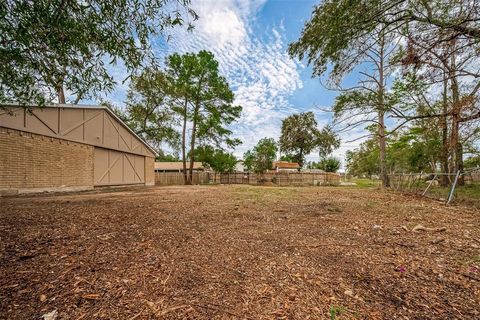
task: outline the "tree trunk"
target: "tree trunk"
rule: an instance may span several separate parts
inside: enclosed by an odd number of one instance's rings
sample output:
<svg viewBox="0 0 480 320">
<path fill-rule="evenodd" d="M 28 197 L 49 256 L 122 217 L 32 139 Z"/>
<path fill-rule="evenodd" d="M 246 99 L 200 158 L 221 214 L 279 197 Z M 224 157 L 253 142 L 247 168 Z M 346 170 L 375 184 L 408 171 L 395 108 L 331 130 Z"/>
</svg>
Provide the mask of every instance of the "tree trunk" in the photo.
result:
<svg viewBox="0 0 480 320">
<path fill-rule="evenodd" d="M 386 137 L 384 119 L 384 112 L 380 110 L 378 117 L 379 117 L 378 136 L 379 140 L 380 166 L 380 176 L 382 180 L 382 186 L 385 187 L 389 187 L 389 179 L 387 171 L 386 156 Z"/>
<path fill-rule="evenodd" d="M 185 185 L 189 184 L 188 181 L 187 173 L 186 158 L 186 136 L 187 116 L 187 106 L 188 102 L 185 98 L 184 107 L 183 121 L 182 134 L 182 153 L 183 171 L 184 183 Z"/>
<path fill-rule="evenodd" d="M 384 35 L 382 30 L 379 36 L 380 51 L 379 58 L 378 68 L 379 73 L 379 77 L 378 84 L 379 82 L 378 93 L 378 123 L 379 121 L 378 130 L 379 145 L 380 157 L 380 161 L 379 165 L 380 169 L 380 176 L 382 180 L 382 187 L 390 187 L 389 180 L 387 171 L 386 156 L 386 146 L 385 113 L 386 109 L 385 102 L 385 89 L 384 60 L 385 56 L 384 51 L 385 40 Z"/>
<path fill-rule="evenodd" d="M 194 154 L 195 147 L 196 133 L 197 121 L 198 107 L 198 103 L 194 110 L 192 129 L 191 139 L 190 150 L 190 161 L 189 176 L 190 184 L 192 184 L 193 180 L 193 173 L 194 159 L 195 161 Z"/>
<path fill-rule="evenodd" d="M 459 87 L 458 82 L 456 76 L 456 69 L 455 56 L 456 55 L 452 54 L 451 70 L 450 75 L 451 82 L 452 100 L 452 127 L 451 138 L 450 143 L 452 150 L 454 173 L 458 172 L 463 173 L 463 147 L 460 141 L 459 133 L 460 129 L 461 104 L 460 99 Z M 459 175 L 458 185 L 464 185 L 464 177 Z"/>
<path fill-rule="evenodd" d="M 449 173 L 449 153 L 448 130 L 447 116 L 448 110 L 448 82 L 446 72 L 444 75 L 443 92 L 442 111 L 444 115 L 441 117 L 442 137 L 441 165 L 441 171 L 445 173 Z M 449 186 L 449 175 L 443 175 L 440 184 L 443 186 Z"/>
<path fill-rule="evenodd" d="M 65 95 L 64 91 L 63 84 L 60 84 L 57 88 L 58 103 L 61 104 L 65 104 L 66 102 Z"/>
</svg>

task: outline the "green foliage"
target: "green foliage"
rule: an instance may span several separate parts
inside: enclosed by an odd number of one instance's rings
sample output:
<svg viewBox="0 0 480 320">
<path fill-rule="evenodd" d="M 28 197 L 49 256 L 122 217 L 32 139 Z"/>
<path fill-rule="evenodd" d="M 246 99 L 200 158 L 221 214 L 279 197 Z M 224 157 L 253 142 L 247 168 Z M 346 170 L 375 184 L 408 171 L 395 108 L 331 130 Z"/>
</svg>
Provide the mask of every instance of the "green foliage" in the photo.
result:
<svg viewBox="0 0 480 320">
<path fill-rule="evenodd" d="M 237 158 L 232 154 L 225 151 L 221 149 L 215 149 L 214 147 L 206 145 L 208 146 L 202 146 L 195 149 L 195 156 L 196 160 L 202 162 L 203 165 L 209 167 L 216 172 L 222 173 L 226 173 L 233 172 L 237 163 Z"/>
<path fill-rule="evenodd" d="M 175 129 L 179 122 L 169 104 L 170 87 L 166 77 L 163 72 L 150 68 L 146 68 L 137 76 L 133 76 L 127 96 L 126 109 L 123 119 L 135 132 L 151 145 L 155 147 L 160 154 L 164 143 L 173 150 L 179 150 L 180 133 Z"/>
<path fill-rule="evenodd" d="M 179 161 L 179 157 L 177 155 L 171 154 L 166 154 L 162 152 L 163 153 L 159 153 L 159 154 L 155 159 L 155 161 L 160 162 L 177 162 Z"/>
<path fill-rule="evenodd" d="M 330 126 L 326 125 L 321 131 L 317 139 L 317 146 L 319 153 L 320 159 L 323 159 L 327 157 L 336 149 L 340 147 L 340 139 Z"/>
<path fill-rule="evenodd" d="M 209 143 L 219 146 L 224 143 L 233 148 L 241 142 L 237 139 L 230 139 L 232 132 L 226 127 L 239 118 L 242 110 L 241 106 L 233 106 L 234 95 L 225 78 L 219 74 L 219 66 L 212 53 L 203 50 L 198 53 L 174 54 L 168 57 L 166 63 L 166 74 L 170 87 L 172 110 L 183 120 L 192 122 L 191 132 L 194 143 L 197 138 L 204 144 Z"/>
<path fill-rule="evenodd" d="M 322 159 L 319 163 L 319 168 L 325 171 L 326 172 L 337 172 L 340 168 L 341 164 L 340 160 L 334 157 L 330 157 L 328 158 Z"/>
<path fill-rule="evenodd" d="M 475 155 L 466 159 L 464 163 L 466 169 L 480 168 L 480 155 Z"/>
<path fill-rule="evenodd" d="M 341 306 L 336 306 L 332 305 L 330 308 L 330 320 L 335 320 L 337 315 L 341 315 L 345 310 L 345 308 Z"/>
<path fill-rule="evenodd" d="M 170 107 L 182 125 L 182 160 L 186 161 L 188 157 L 192 166 L 195 159 L 194 149 L 200 144 L 220 147 L 223 143 L 230 147 L 234 147 L 242 142 L 238 139 L 231 138 L 232 131 L 227 127 L 241 116 L 242 107 L 233 105 L 234 95 L 226 79 L 220 75 L 218 63 L 211 52 L 203 50 L 197 53 L 173 54 L 167 57 L 166 64 L 165 77 L 169 87 L 168 94 Z M 185 184 L 191 183 L 191 176 L 192 172 L 190 169 L 190 175 L 185 177 Z M 188 130 L 191 135 L 187 138 Z"/>
<path fill-rule="evenodd" d="M 387 2 L 380 0 L 325 0 L 313 8 L 312 18 L 305 25 L 299 40 L 289 46 L 289 54 L 301 59 L 306 58 L 309 64 L 313 65 L 313 75 L 318 76 L 324 74 L 331 65 L 331 77 L 337 80 L 350 71 L 361 62 L 364 55 L 368 50 L 372 36 L 380 29 L 386 34 L 408 30 L 410 25 L 420 25 L 426 33 L 434 29 L 456 33 L 457 38 L 460 34 L 468 38 L 480 39 L 480 28 L 474 23 L 478 18 L 478 10 L 474 9 L 477 4 L 473 2 L 445 1 L 426 1 L 422 0 Z"/>
<path fill-rule="evenodd" d="M 336 172 L 340 169 L 341 163 L 339 159 L 334 157 L 327 157 L 329 158 L 324 158 L 322 159 L 318 162 L 308 162 L 307 167 L 309 169 L 318 169 L 322 170 L 326 172 Z"/>
<path fill-rule="evenodd" d="M 313 112 L 304 112 L 306 113 L 294 114 L 282 120 L 281 135 L 279 142 L 280 147 L 280 151 L 288 154 L 289 161 L 298 162 L 302 167 L 305 160 L 305 156 L 321 145 L 325 145 L 329 144 L 330 136 L 323 136 L 318 128 L 318 124 L 316 120 Z"/>
<path fill-rule="evenodd" d="M 389 172 L 435 172 L 440 162 L 441 157 L 442 145 L 440 133 L 438 128 L 423 124 L 424 120 L 416 122 L 416 125 L 390 136 L 388 140 L 387 157 L 387 168 Z M 370 176 L 379 174 L 379 164 L 378 166 L 379 152 L 378 144 L 375 137 L 362 143 L 358 149 L 354 151 L 347 151 L 346 156 L 347 170 L 349 174 L 356 176 Z"/>
<path fill-rule="evenodd" d="M 295 162 L 296 162 L 295 156 L 294 156 L 290 154 L 285 154 L 280 157 L 280 161 Z"/>
<path fill-rule="evenodd" d="M 113 89 L 115 83 L 112 76 L 108 73 L 106 65 L 122 62 L 130 72 L 155 59 L 150 47 L 151 36 L 165 34 L 166 30 L 177 25 L 187 24 L 192 28 L 188 20 L 197 18 L 196 13 L 189 8 L 189 0 L 154 0 L 150 1 L 136 0 L 113 1 L 105 0 L 78 1 L 42 0 L 29 1 L 15 0 L 4 0 L 0 5 L 0 33 L 2 37 L 0 44 L 0 102 L 14 101 L 25 104 L 30 103 L 43 104 L 54 100 L 57 90 L 64 87 L 77 99 L 90 97 L 97 92 L 107 92 Z"/>
<path fill-rule="evenodd" d="M 274 139 L 272 138 L 262 138 L 253 149 L 248 151 L 244 155 L 244 165 L 248 171 L 253 171 L 257 173 L 263 173 L 272 168 L 273 161 L 275 160 L 278 148 Z"/>
</svg>

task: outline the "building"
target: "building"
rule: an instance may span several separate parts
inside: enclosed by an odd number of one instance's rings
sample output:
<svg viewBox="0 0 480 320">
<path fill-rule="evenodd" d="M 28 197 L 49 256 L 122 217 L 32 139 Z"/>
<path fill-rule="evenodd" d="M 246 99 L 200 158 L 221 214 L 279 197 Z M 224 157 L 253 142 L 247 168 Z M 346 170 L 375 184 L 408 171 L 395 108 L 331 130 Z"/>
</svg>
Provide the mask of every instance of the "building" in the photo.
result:
<svg viewBox="0 0 480 320">
<path fill-rule="evenodd" d="M 242 160 L 238 160 L 236 163 L 234 170 L 234 172 L 238 172 L 241 173 L 245 171 L 244 161 Z"/>
<path fill-rule="evenodd" d="M 183 172 L 183 163 L 184 162 L 181 161 L 177 162 L 155 162 L 155 172 Z M 204 167 L 202 163 L 203 162 L 194 162 L 193 170 L 194 172 L 199 171 L 204 171 Z M 186 164 L 187 168 L 187 172 L 188 171 L 190 167 L 190 163 L 188 160 Z"/>
<path fill-rule="evenodd" d="M 27 109 L 17 106 L 8 105 L 0 107 L 0 192 L 5 193 L 21 193 L 26 192 L 82 190 L 91 189 L 97 186 L 140 185 L 154 185 L 154 150 L 125 125 L 110 109 L 100 106 L 62 105 L 40 107 L 32 106 Z"/>
<path fill-rule="evenodd" d="M 300 170 L 302 168 L 301 167 L 298 163 L 294 162 L 282 161 L 274 161 L 272 165 L 275 172 L 296 172 Z"/>
</svg>

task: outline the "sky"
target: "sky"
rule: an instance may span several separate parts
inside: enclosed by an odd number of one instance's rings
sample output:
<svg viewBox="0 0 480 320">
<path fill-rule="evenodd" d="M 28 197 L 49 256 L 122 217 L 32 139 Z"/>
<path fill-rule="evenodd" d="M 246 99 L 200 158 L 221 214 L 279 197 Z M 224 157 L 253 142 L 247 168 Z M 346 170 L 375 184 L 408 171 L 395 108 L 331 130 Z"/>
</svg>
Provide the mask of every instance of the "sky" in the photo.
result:
<svg viewBox="0 0 480 320">
<path fill-rule="evenodd" d="M 234 150 L 234 154 L 241 158 L 244 152 L 252 148 L 259 139 L 266 137 L 279 138 L 282 119 L 294 113 L 314 111 L 320 128 L 331 122 L 332 114 L 324 111 L 331 106 L 337 93 L 326 89 L 322 86 L 319 79 L 311 77 L 311 69 L 305 62 L 290 58 L 287 52 L 288 44 L 298 39 L 305 22 L 309 20 L 313 7 L 320 1 L 302 0 L 192 0 L 192 6 L 200 18 L 194 23 L 195 27 L 191 33 L 181 28 L 171 31 L 171 39 L 167 42 L 161 39 L 152 39 L 152 47 L 158 57 L 163 57 L 174 52 L 197 52 L 203 49 L 212 51 L 219 62 L 221 72 L 227 79 L 235 95 L 235 103 L 243 107 L 242 117 L 231 128 L 235 136 L 244 142 Z M 120 83 L 126 76 L 125 71 L 120 64 L 110 70 L 120 85 L 105 98 L 121 107 L 124 103 L 129 82 Z M 344 162 L 345 151 L 356 148 L 362 140 L 348 142 L 365 134 L 360 128 L 355 131 L 341 134 L 342 146 L 333 154 Z M 318 161 L 318 155 L 314 152 L 306 158 L 310 161 Z"/>
</svg>

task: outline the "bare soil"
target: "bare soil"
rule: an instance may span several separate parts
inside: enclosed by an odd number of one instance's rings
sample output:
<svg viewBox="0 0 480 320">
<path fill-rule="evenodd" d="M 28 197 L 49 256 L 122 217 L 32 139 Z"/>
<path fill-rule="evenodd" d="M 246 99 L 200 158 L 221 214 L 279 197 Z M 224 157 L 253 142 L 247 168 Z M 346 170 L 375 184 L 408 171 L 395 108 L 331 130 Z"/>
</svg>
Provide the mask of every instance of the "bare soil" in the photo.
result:
<svg viewBox="0 0 480 320">
<path fill-rule="evenodd" d="M 195 186 L 191 187 L 163 187 L 98 191 L 81 193 L 0 198 L 0 319 L 40 319 L 42 315 L 57 309 L 59 319 L 480 319 L 480 212 L 473 208 L 445 205 L 439 202 L 372 189 L 329 187 L 286 188 L 242 186 Z"/>
</svg>

